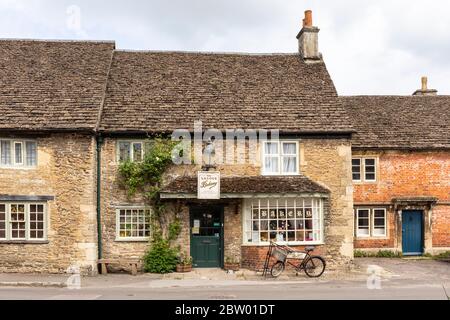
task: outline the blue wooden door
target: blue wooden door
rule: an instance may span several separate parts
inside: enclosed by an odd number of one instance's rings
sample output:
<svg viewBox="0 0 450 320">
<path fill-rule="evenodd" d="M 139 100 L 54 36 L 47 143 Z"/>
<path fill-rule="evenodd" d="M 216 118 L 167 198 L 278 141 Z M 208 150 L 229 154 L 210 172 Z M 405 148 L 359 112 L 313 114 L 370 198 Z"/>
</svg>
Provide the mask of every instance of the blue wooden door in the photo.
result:
<svg viewBox="0 0 450 320">
<path fill-rule="evenodd" d="M 403 211 L 402 216 L 402 250 L 404 255 L 419 255 L 423 253 L 423 216 L 421 211 Z"/>
</svg>

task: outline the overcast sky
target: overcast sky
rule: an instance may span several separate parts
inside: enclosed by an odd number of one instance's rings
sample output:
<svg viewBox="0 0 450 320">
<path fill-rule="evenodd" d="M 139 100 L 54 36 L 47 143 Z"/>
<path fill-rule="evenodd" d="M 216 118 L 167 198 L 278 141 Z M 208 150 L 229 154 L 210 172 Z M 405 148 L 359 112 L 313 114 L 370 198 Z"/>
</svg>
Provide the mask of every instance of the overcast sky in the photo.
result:
<svg viewBox="0 0 450 320">
<path fill-rule="evenodd" d="M 296 35 L 300 29 L 304 10 L 312 8 L 314 25 L 320 27 L 319 46 L 339 94 L 410 94 L 420 87 L 420 76 L 425 75 L 429 76 L 429 87 L 438 89 L 440 94 L 450 94 L 450 1 L 445 0 L 276 0 L 108 0 L 0 0 L 0 38 L 74 39 L 115 40 L 118 49 L 250 52 L 297 52 Z"/>
</svg>

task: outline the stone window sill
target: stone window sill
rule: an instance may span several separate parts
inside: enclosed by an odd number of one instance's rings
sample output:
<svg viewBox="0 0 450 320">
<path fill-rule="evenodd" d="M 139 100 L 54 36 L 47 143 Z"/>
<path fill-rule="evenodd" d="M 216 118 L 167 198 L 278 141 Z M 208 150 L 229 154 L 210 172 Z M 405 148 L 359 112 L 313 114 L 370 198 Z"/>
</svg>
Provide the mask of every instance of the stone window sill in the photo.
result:
<svg viewBox="0 0 450 320">
<path fill-rule="evenodd" d="M 16 240 L 0 240 L 0 244 L 27 244 L 36 245 L 49 244 L 49 242 L 48 240 L 36 241 Z"/>
</svg>

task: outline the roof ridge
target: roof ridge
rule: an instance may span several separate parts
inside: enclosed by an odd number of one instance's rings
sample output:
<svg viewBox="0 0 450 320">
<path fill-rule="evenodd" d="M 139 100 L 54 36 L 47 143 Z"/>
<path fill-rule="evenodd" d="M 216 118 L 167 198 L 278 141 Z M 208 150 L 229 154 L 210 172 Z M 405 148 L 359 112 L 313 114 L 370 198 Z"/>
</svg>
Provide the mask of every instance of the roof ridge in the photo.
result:
<svg viewBox="0 0 450 320">
<path fill-rule="evenodd" d="M 114 44 L 115 46 L 115 40 L 88 40 L 66 39 L 42 39 L 20 38 L 0 38 L 0 42 L 14 42 L 12 41 L 21 42 L 36 42 L 57 43 L 95 43 L 110 44 Z"/>
<path fill-rule="evenodd" d="M 415 98 L 413 99 L 420 98 L 446 98 L 450 97 L 450 95 L 440 94 L 442 95 L 434 95 L 422 96 L 416 95 L 418 96 L 408 95 L 397 95 L 393 94 L 389 95 L 377 95 L 375 94 L 361 95 L 357 94 L 359 95 L 339 95 L 338 98 L 362 98 L 366 97 L 383 98 L 391 98 L 389 97 L 396 98 Z"/>
<path fill-rule="evenodd" d="M 214 55 L 235 55 L 258 56 L 296 56 L 300 54 L 295 52 L 287 53 L 278 52 L 272 53 L 262 53 L 240 52 L 236 52 L 216 51 L 218 52 L 212 51 L 199 51 L 191 50 L 193 51 L 185 50 L 157 50 L 135 49 L 116 49 L 115 52 L 134 53 L 176 53 L 183 54 Z"/>
</svg>

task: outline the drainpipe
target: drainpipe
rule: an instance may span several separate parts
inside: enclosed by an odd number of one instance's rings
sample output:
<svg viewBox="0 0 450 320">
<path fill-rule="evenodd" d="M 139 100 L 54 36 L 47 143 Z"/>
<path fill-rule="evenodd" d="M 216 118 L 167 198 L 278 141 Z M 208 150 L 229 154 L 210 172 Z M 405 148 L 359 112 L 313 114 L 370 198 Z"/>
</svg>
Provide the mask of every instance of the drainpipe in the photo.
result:
<svg viewBox="0 0 450 320">
<path fill-rule="evenodd" d="M 102 237 L 101 214 L 101 147 L 103 143 L 103 137 L 99 134 L 96 138 L 97 156 L 97 231 L 98 235 L 97 239 L 98 243 L 98 259 L 102 259 Z"/>
</svg>

